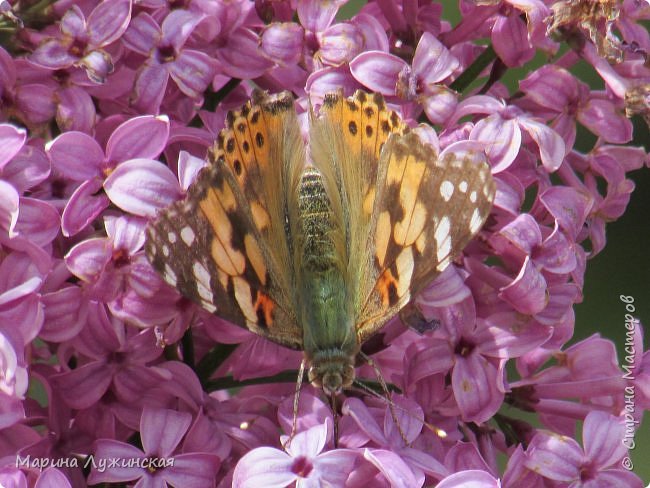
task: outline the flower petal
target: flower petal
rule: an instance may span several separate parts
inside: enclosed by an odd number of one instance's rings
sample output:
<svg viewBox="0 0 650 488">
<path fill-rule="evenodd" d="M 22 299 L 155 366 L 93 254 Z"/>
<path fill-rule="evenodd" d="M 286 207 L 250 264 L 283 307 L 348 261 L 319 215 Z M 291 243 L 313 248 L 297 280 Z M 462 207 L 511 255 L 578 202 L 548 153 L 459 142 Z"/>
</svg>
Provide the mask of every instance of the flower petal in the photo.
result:
<svg viewBox="0 0 650 488">
<path fill-rule="evenodd" d="M 197 24 L 203 20 L 206 16 L 198 11 L 197 12 L 183 9 L 174 9 L 166 16 L 161 26 L 162 34 L 161 45 L 173 47 L 177 51 L 181 49 L 185 44 L 187 40 L 194 30 Z"/>
<path fill-rule="evenodd" d="M 11 183 L 20 194 L 34 187 L 45 180 L 50 175 L 51 169 L 51 164 L 44 150 L 38 147 L 27 145 L 22 148 L 7 164 L 2 170 L 2 178 Z"/>
<path fill-rule="evenodd" d="M 126 30 L 131 18 L 131 0 L 105 0 L 96 6 L 89 16 L 87 28 L 91 44 L 95 47 L 103 47 L 119 39 Z"/>
<path fill-rule="evenodd" d="M 186 151 L 180 151 L 178 159 L 178 172 L 181 189 L 186 192 L 189 187 L 196 179 L 201 169 L 202 169 L 208 165 L 207 161 L 204 159 L 196 157 Z"/>
<path fill-rule="evenodd" d="M 91 133 L 94 127 L 96 120 L 96 115 L 95 106 L 92 98 L 89 93 L 79 87 L 74 86 L 70 86 L 58 90 L 57 95 L 58 103 L 56 107 L 56 118 L 58 126 L 65 131 L 78 131 L 86 133 Z M 84 66 L 90 78 L 97 76 L 104 76 L 95 72 L 91 72 L 89 66 Z"/>
<path fill-rule="evenodd" d="M 84 409 L 89 408 L 99 401 L 111 384 L 113 376 L 105 361 L 97 361 L 77 367 L 76 369 L 52 377 L 52 381 L 60 392 L 65 403 L 72 408 L 79 409 Z"/>
<path fill-rule="evenodd" d="M 67 68 L 71 66 L 79 59 L 69 53 L 68 46 L 64 45 L 59 39 L 49 39 L 37 47 L 29 57 L 29 60 L 34 63 L 45 68 L 54 70 Z"/>
<path fill-rule="evenodd" d="M 103 238 L 91 238 L 83 241 L 77 244 L 69 251 L 65 257 L 65 262 L 70 272 L 84 281 L 89 282 L 95 281 L 106 265 L 110 261 L 112 253 L 112 244 L 109 239 Z"/>
<path fill-rule="evenodd" d="M 439 40 L 429 32 L 424 32 L 417 45 L 412 64 L 413 70 L 424 85 L 428 85 L 440 82 L 446 78 L 459 66 L 459 62 Z"/>
<path fill-rule="evenodd" d="M 298 61 L 302 53 L 304 32 L 303 28 L 298 24 L 291 22 L 275 23 L 268 26 L 262 33 L 260 44 L 262 51 L 271 59 L 279 63 L 288 64 L 294 63 Z"/>
<path fill-rule="evenodd" d="M 202 93 L 211 82 L 216 70 L 215 62 L 212 57 L 200 51 L 185 49 L 169 67 L 169 71 L 170 75 L 183 93 L 189 97 L 194 98 L 200 97 Z"/>
<path fill-rule="evenodd" d="M 27 134 L 25 130 L 12 125 L 2 123 L 4 124 L 0 124 L 0 169 L 2 169 L 20 150 L 23 146 L 26 139 Z"/>
<path fill-rule="evenodd" d="M 240 27 L 229 36 L 227 44 L 221 49 L 217 51 L 217 56 L 221 63 L 221 67 L 226 74 L 234 78 L 247 79 L 257 78 L 263 74 L 273 66 L 273 62 L 267 59 L 263 54 L 258 45 L 258 35 L 252 31 L 246 28 Z"/>
<path fill-rule="evenodd" d="M 616 463 L 624 456 L 627 451 L 627 447 L 623 441 L 626 435 L 626 426 L 622 419 L 597 410 L 592 410 L 585 419 L 583 427 L 583 442 L 586 454 L 595 465 L 600 468 L 604 468 L 612 466 Z"/>
<path fill-rule="evenodd" d="M 114 204 L 126 211 L 139 216 L 154 217 L 158 209 L 166 207 L 181 197 L 182 193 L 178 181 L 168 168 L 157 161 L 146 159 L 134 159 L 119 165 L 104 182 L 104 188 L 108 196 Z"/>
<path fill-rule="evenodd" d="M 149 55 L 152 47 L 157 45 L 162 34 L 161 30 L 157 22 L 148 13 L 141 13 L 132 19 L 125 33 L 120 40 L 130 49 L 144 55 Z"/>
<path fill-rule="evenodd" d="M 396 88 L 399 74 L 404 70 L 409 68 L 408 64 L 400 58 L 391 54 L 380 51 L 365 51 L 354 58 L 350 63 L 350 71 L 352 75 L 357 81 L 373 91 L 381 93 L 388 96 L 394 96 L 396 93 Z"/>
<path fill-rule="evenodd" d="M 580 470 L 584 457 L 582 450 L 575 440 L 566 436 L 562 436 L 548 432 L 541 431 L 534 436 L 527 450 L 527 456 L 525 462 L 527 468 L 543 476 L 552 480 L 568 482 L 580 479 Z"/>
<path fill-rule="evenodd" d="M 82 181 L 87 180 L 96 176 L 103 176 L 102 170 L 104 165 L 104 152 L 95 139 L 82 132 L 74 131 L 70 131 L 62 134 L 46 145 L 46 151 L 52 163 L 52 168 L 65 177 L 77 181 Z"/>
<path fill-rule="evenodd" d="M 386 478 L 392 488 L 412 488 L 422 486 L 422 480 L 418 483 L 413 472 L 405 462 L 395 453 L 391 451 L 380 449 L 364 449 L 364 458 L 371 462 Z"/>
<path fill-rule="evenodd" d="M 564 141 L 560 135 L 552 129 L 544 124 L 527 117 L 520 117 L 518 120 L 520 125 L 530 136 L 535 141 L 539 148 L 542 163 L 548 172 L 552 172 L 558 169 L 562 163 L 566 153 L 566 149 Z"/>
<path fill-rule="evenodd" d="M 148 455 L 156 455 L 162 457 L 166 457 L 172 454 L 174 450 L 178 445 L 190 426 L 192 419 L 192 415 L 187 412 L 179 412 L 174 410 L 153 408 L 145 406 L 143 410 L 140 425 L 140 431 L 143 448 Z"/>
<path fill-rule="evenodd" d="M 87 307 L 80 287 L 76 286 L 66 286 L 55 291 L 43 295 L 42 300 L 45 311 L 45 319 L 44 326 L 40 333 L 40 338 L 46 341 L 59 342 L 63 342 L 74 338 L 81 330 L 85 325 L 85 321 L 87 314 Z"/>
<path fill-rule="evenodd" d="M 129 119 L 118 126 L 111 135 L 106 145 L 106 151 L 107 159 L 115 163 L 137 158 L 156 159 L 166 146 L 169 135 L 169 118 L 165 116 L 153 116 L 147 115 Z"/>
<path fill-rule="evenodd" d="M 10 184 L 4 181 L 0 180 L 0 230 L 6 233 L 8 237 L 12 238 L 16 236 L 15 227 L 19 214 L 19 196 L 15 188 Z"/>
<path fill-rule="evenodd" d="M 45 246 L 51 243 L 58 234 L 60 229 L 60 217 L 58 212 L 52 205 L 47 202 L 42 200 L 23 197 L 20 200 L 20 211 L 15 228 L 16 232 L 40 246 Z"/>
<path fill-rule="evenodd" d="M 147 470 L 136 463 L 114 463 L 110 460 L 145 460 L 144 453 L 132 445 L 110 439 L 100 439 L 96 443 L 93 455 L 95 459 L 97 467 L 93 467 L 88 479 L 89 484 L 96 484 L 104 482 L 119 482 L 135 480 L 142 478 L 147 475 Z M 97 468 L 102 465 L 102 469 Z"/>
<path fill-rule="evenodd" d="M 506 286 L 501 288 L 499 292 L 499 297 L 507 302 L 516 310 L 521 313 L 530 315 L 541 312 L 547 306 L 547 283 L 543 276 L 535 266 L 529 256 L 526 256 L 524 263 L 521 267 L 518 275 L 511 283 Z"/>
<path fill-rule="evenodd" d="M 164 96 L 168 81 L 169 75 L 167 67 L 158 63 L 153 60 L 147 60 L 138 71 L 133 94 L 133 103 L 140 113 L 157 113 L 161 102 Z"/>
<path fill-rule="evenodd" d="M 47 468 L 46 470 L 42 471 L 37 480 L 33 488 L 47 488 L 55 486 L 59 488 L 72 488 L 70 482 L 66 476 L 59 470 L 55 468 Z"/>
<path fill-rule="evenodd" d="M 107 208 L 110 202 L 108 198 L 104 193 L 100 191 L 102 187 L 102 181 L 98 178 L 94 178 L 88 180 L 78 187 L 70 198 L 63 212 L 61 220 L 63 235 L 67 237 L 75 235 L 85 228 L 91 223 Z"/>
<path fill-rule="evenodd" d="M 216 455 L 207 453 L 190 453 L 174 456 L 173 465 L 165 468 L 161 476 L 169 485 L 177 487 L 198 488 L 208 487 L 212 485 L 220 465 L 219 459 Z"/>
<path fill-rule="evenodd" d="M 452 385 L 455 397 L 462 416 L 463 421 L 484 422 L 491 418 L 498 410 L 503 401 L 504 393 L 498 388 L 501 383 L 500 376 L 501 372 L 475 349 L 475 350 L 466 357 L 457 357 L 455 366 L 452 371 Z"/>
<path fill-rule="evenodd" d="M 501 488 L 500 482 L 487 472 L 479 470 L 468 470 L 455 473 L 443 479 L 436 486 L 436 488 Z"/>
<path fill-rule="evenodd" d="M 250 451 L 241 458 L 237 464 L 234 471 L 232 484 L 233 488 L 256 488 L 260 486 L 264 486 L 270 488 L 285 488 L 299 477 L 290 470 L 293 463 L 292 459 L 284 452 L 274 448 L 268 447 L 260 447 Z"/>
</svg>

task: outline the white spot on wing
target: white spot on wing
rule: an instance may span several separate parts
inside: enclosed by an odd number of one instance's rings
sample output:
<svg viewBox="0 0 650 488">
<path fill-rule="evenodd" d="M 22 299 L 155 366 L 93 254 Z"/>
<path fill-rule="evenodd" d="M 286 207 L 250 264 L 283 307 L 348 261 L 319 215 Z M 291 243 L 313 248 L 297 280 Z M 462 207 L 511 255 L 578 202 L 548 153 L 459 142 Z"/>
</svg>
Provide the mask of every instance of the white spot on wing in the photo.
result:
<svg viewBox="0 0 650 488">
<path fill-rule="evenodd" d="M 440 262 L 437 267 L 437 270 L 441 272 L 449 265 L 451 258 L 452 257 L 448 256 L 441 261 Z"/>
<path fill-rule="evenodd" d="M 193 272 L 196 279 L 197 289 L 198 292 L 203 301 L 207 301 L 211 303 L 213 300 L 213 295 L 211 291 L 210 280 L 210 275 L 207 269 L 199 262 L 195 262 L 193 266 Z"/>
<path fill-rule="evenodd" d="M 475 203 L 477 199 L 477 195 L 476 191 L 472 191 L 470 194 L 470 201 L 473 203 Z"/>
<path fill-rule="evenodd" d="M 170 253 L 170 249 L 169 248 L 166 244 L 163 244 L 161 247 L 163 255 L 166 257 L 169 257 Z"/>
<path fill-rule="evenodd" d="M 473 235 L 474 234 L 479 230 L 482 224 L 482 220 L 478 209 L 475 209 L 472 215 L 470 222 L 470 231 Z"/>
<path fill-rule="evenodd" d="M 195 238 L 195 236 L 194 232 L 191 227 L 187 226 L 181 230 L 181 238 L 185 243 L 188 246 L 192 246 Z"/>
<path fill-rule="evenodd" d="M 443 181 L 440 187 L 440 192 L 443 199 L 447 202 L 451 199 L 452 196 L 454 191 L 454 187 L 453 183 L 447 180 Z"/>
<path fill-rule="evenodd" d="M 250 287 L 243 279 L 237 276 L 233 278 L 233 285 L 235 293 L 235 298 L 245 318 L 250 321 L 256 323 L 257 318 L 252 301 Z"/>
<path fill-rule="evenodd" d="M 172 286 L 176 286 L 177 282 L 177 277 L 175 273 L 171 267 L 166 262 L 165 266 L 164 277 L 167 282 Z"/>
<path fill-rule="evenodd" d="M 171 244 L 173 244 L 176 242 L 177 238 L 176 234 L 173 232 L 168 232 L 168 239 Z"/>
<path fill-rule="evenodd" d="M 447 216 L 443 216 L 441 220 L 435 231 L 434 237 L 436 241 L 437 247 L 437 257 L 438 261 L 442 261 L 446 257 L 448 256 L 451 250 L 450 220 Z"/>
<path fill-rule="evenodd" d="M 467 191 L 468 185 L 467 181 L 461 181 L 459 184 L 459 188 L 461 192 L 465 193 Z"/>
</svg>

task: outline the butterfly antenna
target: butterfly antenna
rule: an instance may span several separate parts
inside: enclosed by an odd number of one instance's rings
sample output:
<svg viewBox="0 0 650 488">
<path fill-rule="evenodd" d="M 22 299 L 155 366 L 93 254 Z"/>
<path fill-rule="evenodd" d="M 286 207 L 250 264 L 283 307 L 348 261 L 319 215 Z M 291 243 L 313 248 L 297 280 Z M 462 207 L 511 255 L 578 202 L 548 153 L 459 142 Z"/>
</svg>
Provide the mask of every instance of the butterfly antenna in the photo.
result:
<svg viewBox="0 0 650 488">
<path fill-rule="evenodd" d="M 299 404 L 300 394 L 302 386 L 305 368 L 305 362 L 304 358 L 301 362 L 296 383 L 296 387 L 294 395 L 292 427 L 291 432 L 287 440 L 283 445 L 283 449 L 289 446 L 297 430 L 297 423 Z"/>
<path fill-rule="evenodd" d="M 363 391 L 387 403 L 393 420 L 402 438 L 407 445 L 409 444 L 398 420 L 394 409 L 399 409 L 406 414 L 415 419 L 422 422 L 426 427 L 439 437 L 444 438 L 448 436 L 446 431 L 427 421 L 423 418 L 416 416 L 411 412 L 393 402 L 390 397 L 390 391 L 377 364 L 371 358 L 361 351 L 358 353 L 373 369 L 382 388 L 384 395 L 379 394 L 379 393 L 356 379 L 354 380 L 354 384 L 358 386 Z"/>
</svg>

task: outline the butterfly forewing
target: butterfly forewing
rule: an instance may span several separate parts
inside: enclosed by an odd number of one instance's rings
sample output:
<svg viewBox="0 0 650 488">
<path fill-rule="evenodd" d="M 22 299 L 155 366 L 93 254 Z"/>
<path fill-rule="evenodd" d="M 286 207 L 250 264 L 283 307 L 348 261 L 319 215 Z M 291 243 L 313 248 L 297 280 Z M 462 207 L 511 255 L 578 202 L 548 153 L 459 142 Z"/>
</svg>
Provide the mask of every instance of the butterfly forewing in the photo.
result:
<svg viewBox="0 0 650 488">
<path fill-rule="evenodd" d="M 432 146 L 426 145 L 413 133 L 391 136 L 381 154 L 378 179 L 378 194 L 373 211 L 374 226 L 368 247 L 373 249 L 373 266 L 365 279 L 372 284 L 370 292 L 363 298 L 357 324 L 358 340 L 363 341 L 375 332 L 439 274 L 479 231 L 488 216 L 494 196 L 495 188 L 488 165 L 474 154 L 464 152 L 439 158 Z"/>
</svg>

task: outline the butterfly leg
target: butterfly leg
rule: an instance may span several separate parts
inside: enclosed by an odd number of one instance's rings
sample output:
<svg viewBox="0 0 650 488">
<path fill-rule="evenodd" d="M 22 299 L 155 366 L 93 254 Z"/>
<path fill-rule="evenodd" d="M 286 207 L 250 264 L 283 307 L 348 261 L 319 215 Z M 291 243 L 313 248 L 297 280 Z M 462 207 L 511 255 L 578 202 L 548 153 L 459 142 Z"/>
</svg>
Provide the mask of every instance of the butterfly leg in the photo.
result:
<svg viewBox="0 0 650 488">
<path fill-rule="evenodd" d="M 300 365 L 298 376 L 296 383 L 296 387 L 294 395 L 293 411 L 292 428 L 289 437 L 282 447 L 286 449 L 290 445 L 291 441 L 296 433 L 297 429 L 297 421 L 299 405 L 300 393 L 302 387 L 302 383 L 305 370 L 306 361 L 303 359 Z"/>
<path fill-rule="evenodd" d="M 381 372 L 379 368 L 375 362 L 367 355 L 361 351 L 359 351 L 359 355 L 372 367 L 383 390 L 385 394 L 391 416 L 399 432 L 402 439 L 406 445 L 410 445 L 402 429 L 397 417 L 395 410 L 395 406 L 390 397 L 390 392 Z"/>
<path fill-rule="evenodd" d="M 337 403 L 336 394 L 332 393 L 330 396 L 330 406 L 332 411 L 333 419 L 333 437 L 334 449 L 338 448 L 339 428 L 339 422 L 338 407 Z"/>
</svg>

